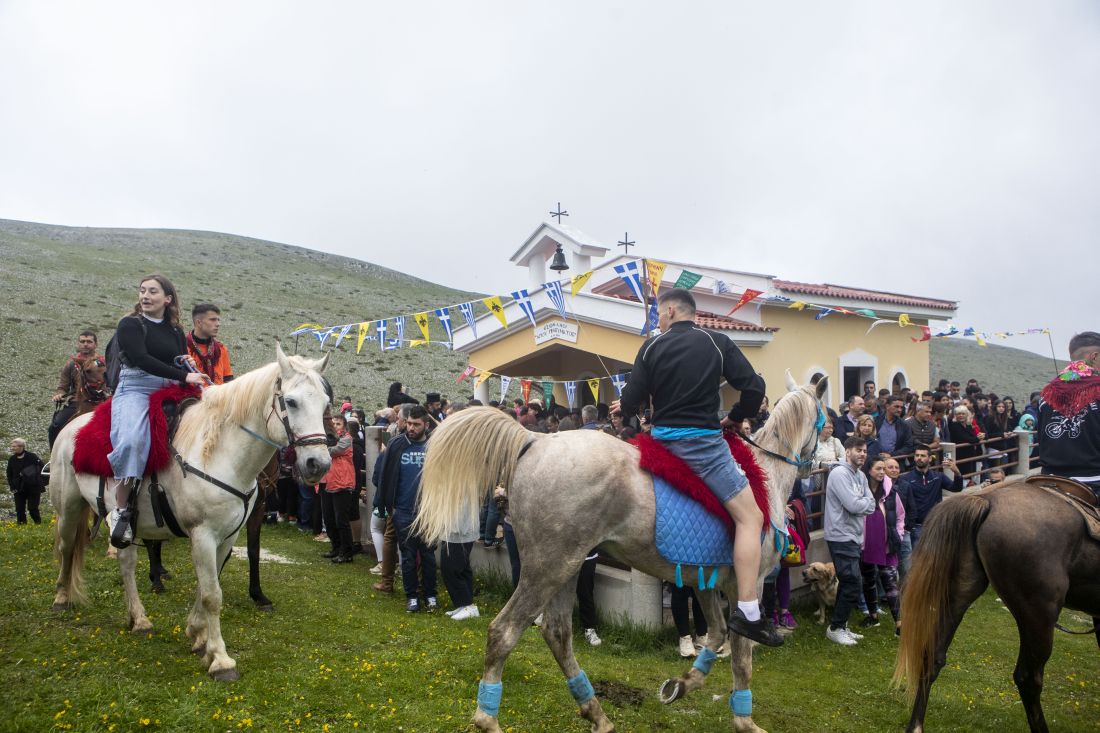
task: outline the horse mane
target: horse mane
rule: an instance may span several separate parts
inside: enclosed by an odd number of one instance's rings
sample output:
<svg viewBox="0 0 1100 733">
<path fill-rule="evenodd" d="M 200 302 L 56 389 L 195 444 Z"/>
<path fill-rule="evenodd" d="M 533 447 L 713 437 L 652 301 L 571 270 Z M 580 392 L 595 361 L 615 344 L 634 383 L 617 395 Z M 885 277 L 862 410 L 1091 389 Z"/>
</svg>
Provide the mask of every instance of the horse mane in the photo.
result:
<svg viewBox="0 0 1100 733">
<path fill-rule="evenodd" d="M 804 394 L 810 398 L 808 405 L 812 409 L 817 407 L 817 400 L 812 387 L 803 386 L 794 391 L 784 394 L 776 403 L 766 423 L 752 436 L 755 441 L 767 448 L 781 454 L 788 448 L 793 451 L 801 447 L 802 440 L 793 441 L 789 446 L 782 444 L 783 439 L 778 436 L 800 436 L 810 420 L 816 419 L 816 414 L 807 410 L 805 401 L 788 399 L 791 395 Z M 766 446 L 765 439 L 769 439 Z"/>
<path fill-rule="evenodd" d="M 178 450 L 183 451 L 196 447 L 201 442 L 202 459 L 208 459 L 227 425 L 233 427 L 264 420 L 266 411 L 270 409 L 276 381 L 280 375 L 280 367 L 277 361 L 255 369 L 225 384 L 207 387 L 200 402 L 184 414 L 174 440 Z M 313 372 L 308 361 L 299 354 L 286 357 L 296 374 L 306 375 Z"/>
</svg>

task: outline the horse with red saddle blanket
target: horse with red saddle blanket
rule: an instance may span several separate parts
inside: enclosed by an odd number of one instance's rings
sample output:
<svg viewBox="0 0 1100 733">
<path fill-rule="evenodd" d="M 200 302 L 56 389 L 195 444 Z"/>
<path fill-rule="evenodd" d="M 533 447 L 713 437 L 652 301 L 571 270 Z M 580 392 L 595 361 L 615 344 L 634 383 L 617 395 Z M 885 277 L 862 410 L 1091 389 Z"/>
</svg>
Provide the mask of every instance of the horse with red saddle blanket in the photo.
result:
<svg viewBox="0 0 1100 733">
<path fill-rule="evenodd" d="M 491 408 L 471 408 L 453 415 L 434 431 L 426 453 L 415 531 L 430 544 L 444 539 L 456 527 L 476 520 L 484 486 L 505 486 L 513 530 L 523 561 L 517 590 L 489 627 L 487 651 L 474 722 L 480 731 L 498 733 L 504 662 L 526 628 L 542 613 L 542 634 L 567 679 L 567 687 L 595 733 L 615 730 L 573 654 L 571 624 L 577 578 L 589 548 L 593 547 L 656 578 L 695 586 L 711 632 L 692 669 L 662 686 L 662 699 L 669 703 L 702 686 L 728 629 L 719 603 L 718 590 L 737 598 L 725 509 L 677 520 L 691 536 L 713 521 L 713 528 L 703 530 L 713 543 L 726 543 L 723 549 L 661 546 L 662 505 L 677 503 L 639 463 L 640 449 L 600 432 L 578 431 L 544 435 L 529 432 L 509 416 Z M 808 474 L 824 413 L 821 398 L 828 386 L 825 378 L 815 386 L 797 387 L 788 375 L 788 393 L 777 402 L 768 423 L 755 434 L 751 454 L 764 470 L 764 502 L 773 521 L 766 523 L 760 565 L 756 579 L 758 593 L 767 574 L 777 565 L 785 544 L 784 509 L 796 477 Z M 741 635 L 730 636 L 735 694 L 731 700 L 735 731 L 758 731 L 751 713 L 752 642 Z M 666 554 L 702 552 L 697 558 L 672 560 Z"/>
<path fill-rule="evenodd" d="M 207 387 L 200 402 L 182 415 L 174 438 L 168 443 L 155 441 L 146 470 L 155 471 L 175 524 L 190 540 L 199 589 L 185 628 L 196 653 L 201 654 L 210 675 L 219 681 L 239 678 L 235 661 L 227 654 L 220 627 L 221 593 L 219 577 L 241 527 L 257 500 L 256 478 L 277 446 L 295 445 L 297 456 L 296 468 L 305 481 L 319 481 L 331 465 L 322 418 L 329 401 L 321 373 L 328 361 L 285 355 L 277 345 L 275 361 L 222 386 Z M 61 563 L 53 609 L 62 611 L 86 600 L 82 564 L 88 541 L 88 523 L 92 514 L 112 511 L 116 494 L 101 487 L 102 466 L 96 469 L 93 458 L 111 451 L 109 443 L 78 457 L 77 443 L 93 416 L 87 414 L 71 422 L 58 437 L 53 450 L 50 498 L 57 514 L 55 553 Z M 144 632 L 153 628 L 137 593 L 135 578 L 136 546 L 130 545 L 118 551 L 131 631 Z M 143 490 L 136 501 L 135 537 L 140 540 L 163 540 L 173 538 L 172 526 L 159 526 L 163 508 L 154 508 L 155 491 Z"/>
</svg>

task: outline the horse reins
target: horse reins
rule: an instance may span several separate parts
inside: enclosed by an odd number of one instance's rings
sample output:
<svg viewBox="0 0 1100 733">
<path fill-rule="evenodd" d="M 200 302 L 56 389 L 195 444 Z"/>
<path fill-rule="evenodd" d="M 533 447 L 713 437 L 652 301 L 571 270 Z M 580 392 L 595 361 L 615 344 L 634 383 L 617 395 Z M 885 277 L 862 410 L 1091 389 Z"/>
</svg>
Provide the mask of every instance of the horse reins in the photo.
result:
<svg viewBox="0 0 1100 733">
<path fill-rule="evenodd" d="M 752 439 L 751 435 L 744 435 L 740 436 L 748 443 L 767 455 L 800 469 L 813 464 L 813 455 L 806 459 L 801 458 L 802 454 L 816 441 L 825 421 L 825 416 L 819 404 L 817 407 L 817 417 L 815 425 L 815 429 L 810 438 L 797 454 L 793 454 L 794 458 L 782 455 L 760 445 Z"/>
</svg>

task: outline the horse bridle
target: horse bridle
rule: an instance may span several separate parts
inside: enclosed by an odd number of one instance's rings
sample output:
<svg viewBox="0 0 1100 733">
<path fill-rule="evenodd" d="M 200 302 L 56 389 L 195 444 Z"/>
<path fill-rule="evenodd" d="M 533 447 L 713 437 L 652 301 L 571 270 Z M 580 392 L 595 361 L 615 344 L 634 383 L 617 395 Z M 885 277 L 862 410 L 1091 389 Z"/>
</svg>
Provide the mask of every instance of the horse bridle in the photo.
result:
<svg viewBox="0 0 1100 733">
<path fill-rule="evenodd" d="M 269 420 L 272 413 L 277 415 L 283 425 L 288 441 L 287 446 L 279 446 L 280 448 L 291 447 L 302 447 L 316 445 L 328 445 L 328 438 L 326 433 L 311 433 L 300 436 L 296 436 L 290 424 L 282 388 L 281 376 L 275 381 L 275 391 L 272 402 L 272 411 L 268 416 Z"/>
<path fill-rule="evenodd" d="M 817 416 L 814 430 L 807 441 L 797 453 L 792 453 L 792 457 L 788 457 L 765 448 L 754 441 L 751 436 L 743 436 L 746 441 L 762 452 L 797 468 L 801 471 L 806 467 L 812 465 L 813 459 L 812 451 L 807 459 L 802 459 L 802 455 L 817 441 L 820 431 L 823 427 L 826 419 L 819 403 L 815 399 L 815 404 L 817 411 Z"/>
</svg>

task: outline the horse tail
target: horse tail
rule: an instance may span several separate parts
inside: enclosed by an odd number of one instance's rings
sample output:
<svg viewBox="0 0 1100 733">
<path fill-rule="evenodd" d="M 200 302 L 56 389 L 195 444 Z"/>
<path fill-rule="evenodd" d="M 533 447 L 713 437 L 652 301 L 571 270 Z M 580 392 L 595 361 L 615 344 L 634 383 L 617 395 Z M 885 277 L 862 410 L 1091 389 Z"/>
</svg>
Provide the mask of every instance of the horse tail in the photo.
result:
<svg viewBox="0 0 1100 733">
<path fill-rule="evenodd" d="M 480 507 L 485 494 L 495 486 L 510 487 L 516 463 L 521 451 L 532 435 L 512 417 L 495 408 L 475 407 L 455 413 L 434 430 L 428 443 L 418 500 L 418 511 L 413 531 L 431 545 L 443 540 L 456 529 L 478 525 Z"/>
<path fill-rule="evenodd" d="M 62 531 L 72 533 L 71 546 L 71 554 L 68 561 L 70 569 L 66 594 L 71 603 L 78 605 L 87 604 L 86 586 L 83 571 L 86 550 L 90 542 L 89 533 L 89 523 L 92 512 L 91 507 L 85 503 L 81 508 L 72 526 L 63 528 L 62 518 L 58 517 L 54 531 L 54 556 L 56 561 L 64 563 L 65 559 L 62 555 Z"/>
<path fill-rule="evenodd" d="M 981 495 L 966 495 L 944 502 L 932 510 L 924 524 L 918 545 L 914 553 L 912 566 L 905 579 L 902 595 L 901 619 L 903 627 L 892 684 L 896 687 L 905 685 L 910 705 L 914 700 L 920 684 L 933 670 L 934 657 L 951 605 L 952 582 L 957 578 L 963 561 L 972 557 L 976 560 L 975 534 L 989 512 L 989 502 Z"/>
</svg>

